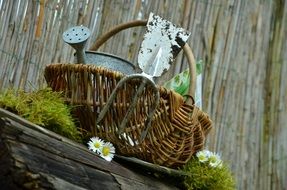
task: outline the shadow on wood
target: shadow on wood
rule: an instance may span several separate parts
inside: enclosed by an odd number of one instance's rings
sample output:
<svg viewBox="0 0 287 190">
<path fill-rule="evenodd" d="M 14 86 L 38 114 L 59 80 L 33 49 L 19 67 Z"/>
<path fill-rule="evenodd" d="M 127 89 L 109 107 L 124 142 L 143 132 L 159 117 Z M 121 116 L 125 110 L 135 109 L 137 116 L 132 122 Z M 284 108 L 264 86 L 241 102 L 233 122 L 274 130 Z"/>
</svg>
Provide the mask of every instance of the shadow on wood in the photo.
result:
<svg viewBox="0 0 287 190">
<path fill-rule="evenodd" d="M 99 157 L 80 144 L 75 143 L 67 139 L 27 121 L 5 110 L 0 109 L 0 183 L 1 189 L 93 189 L 148 189 L 176 189 L 178 188 L 167 183 L 167 180 L 162 181 L 151 176 L 144 175 L 127 168 L 120 164 L 114 161 L 108 162 Z"/>
</svg>

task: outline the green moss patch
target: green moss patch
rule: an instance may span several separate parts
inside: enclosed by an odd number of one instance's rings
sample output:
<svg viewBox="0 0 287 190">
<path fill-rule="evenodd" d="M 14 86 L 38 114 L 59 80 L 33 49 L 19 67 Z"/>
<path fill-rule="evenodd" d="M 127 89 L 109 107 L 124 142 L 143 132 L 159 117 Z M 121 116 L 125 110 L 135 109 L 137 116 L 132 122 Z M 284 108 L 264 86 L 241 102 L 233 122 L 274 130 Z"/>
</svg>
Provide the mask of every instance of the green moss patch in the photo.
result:
<svg viewBox="0 0 287 190">
<path fill-rule="evenodd" d="M 189 176 L 184 178 L 184 184 L 188 190 L 235 190 L 236 188 L 234 179 L 228 166 L 228 165 L 223 163 L 221 167 L 212 167 L 207 163 L 203 163 L 199 161 L 196 157 L 194 157 L 184 166 L 183 171 L 188 172 Z"/>
<path fill-rule="evenodd" d="M 70 113 L 70 108 L 66 105 L 61 97 L 61 93 L 57 92 L 53 92 L 50 88 L 46 88 L 30 93 L 26 93 L 23 91 L 17 91 L 9 89 L 4 92 L 0 93 L 0 107 L 12 112 L 26 119 L 35 124 L 39 125 L 48 129 L 58 134 L 79 142 L 81 141 L 80 133 L 77 129 Z"/>
</svg>

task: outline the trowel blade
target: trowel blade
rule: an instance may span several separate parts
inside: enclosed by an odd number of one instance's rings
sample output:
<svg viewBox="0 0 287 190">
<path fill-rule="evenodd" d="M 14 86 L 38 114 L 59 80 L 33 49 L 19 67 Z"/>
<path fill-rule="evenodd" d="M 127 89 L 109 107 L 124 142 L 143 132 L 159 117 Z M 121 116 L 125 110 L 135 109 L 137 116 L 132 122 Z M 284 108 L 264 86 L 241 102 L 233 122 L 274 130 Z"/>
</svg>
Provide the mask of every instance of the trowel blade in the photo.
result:
<svg viewBox="0 0 287 190">
<path fill-rule="evenodd" d="M 141 46 L 138 57 L 138 61 L 139 67 L 145 72 L 149 72 L 145 74 L 147 74 L 156 77 L 162 76 L 163 72 L 167 71 L 174 60 L 188 39 L 190 33 L 184 29 L 177 27 L 169 21 L 165 20 L 158 16 L 151 13 L 148 20 L 147 27 L 147 32 L 144 36 L 144 39 Z M 154 51 L 157 51 L 160 46 L 161 50 L 161 56 L 157 57 L 159 64 L 155 66 L 150 65 L 150 60 L 155 55 Z M 152 69 L 148 69 L 151 67 L 156 68 L 156 70 Z"/>
</svg>

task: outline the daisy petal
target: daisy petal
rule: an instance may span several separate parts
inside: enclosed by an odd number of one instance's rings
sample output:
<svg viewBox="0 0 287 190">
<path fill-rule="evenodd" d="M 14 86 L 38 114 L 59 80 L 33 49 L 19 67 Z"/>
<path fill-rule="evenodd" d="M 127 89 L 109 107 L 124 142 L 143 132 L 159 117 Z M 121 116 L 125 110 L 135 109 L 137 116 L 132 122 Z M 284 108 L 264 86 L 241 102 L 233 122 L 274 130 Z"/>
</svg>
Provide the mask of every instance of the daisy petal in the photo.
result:
<svg viewBox="0 0 287 190">
<path fill-rule="evenodd" d="M 110 161 L 112 160 L 114 156 L 115 150 L 114 146 L 111 144 L 113 143 L 107 142 L 105 143 L 104 144 L 101 150 L 100 156 L 105 159 L 105 160 Z"/>
<path fill-rule="evenodd" d="M 89 150 L 90 150 L 97 153 L 100 153 L 104 143 L 103 140 L 102 140 L 98 137 L 92 137 L 88 143 L 87 143 L 89 147 L 88 146 Z"/>
</svg>

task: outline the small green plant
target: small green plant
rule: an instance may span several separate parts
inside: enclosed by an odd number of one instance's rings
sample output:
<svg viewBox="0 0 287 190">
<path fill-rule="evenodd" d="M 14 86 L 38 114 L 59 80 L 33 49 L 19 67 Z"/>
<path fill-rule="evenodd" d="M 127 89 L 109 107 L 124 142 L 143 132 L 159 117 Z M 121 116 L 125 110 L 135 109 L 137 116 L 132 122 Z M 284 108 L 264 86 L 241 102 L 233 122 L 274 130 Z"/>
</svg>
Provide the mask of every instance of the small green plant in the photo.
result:
<svg viewBox="0 0 287 190">
<path fill-rule="evenodd" d="M 207 150 L 203 150 L 198 152 L 182 169 L 189 174 L 184 180 L 184 184 L 188 190 L 235 190 L 235 181 L 227 164 L 223 163 L 218 154 L 213 153 Z"/>
<path fill-rule="evenodd" d="M 182 95 L 186 95 L 188 93 L 189 85 L 190 87 L 189 80 L 190 74 L 189 69 L 187 69 L 182 72 L 176 75 L 171 79 L 165 83 L 164 82 L 163 86 L 168 89 L 173 90 L 178 93 Z M 196 64 L 196 72 L 197 76 L 201 75 L 202 71 L 202 60 L 199 60 Z"/>
<path fill-rule="evenodd" d="M 57 92 L 53 92 L 50 88 L 46 88 L 30 93 L 26 93 L 22 90 L 17 91 L 10 89 L 0 94 L 0 107 L 12 112 L 30 121 L 35 124 L 42 126 L 61 135 L 76 141 L 81 142 L 80 133 L 77 129 L 70 113 L 70 108 L 66 105 L 61 97 L 61 93 Z"/>
<path fill-rule="evenodd" d="M 186 70 L 176 75 L 171 79 L 162 85 L 166 88 L 174 91 L 178 93 L 183 96 L 188 94 L 189 89 L 191 85 L 190 84 L 190 73 L 189 69 Z M 203 106 L 202 105 L 202 96 L 201 94 L 202 88 L 201 89 L 202 84 L 202 68 L 203 64 L 201 60 L 198 60 L 196 64 L 196 85 L 197 87 L 194 95 L 195 105 L 199 107 Z"/>
</svg>

